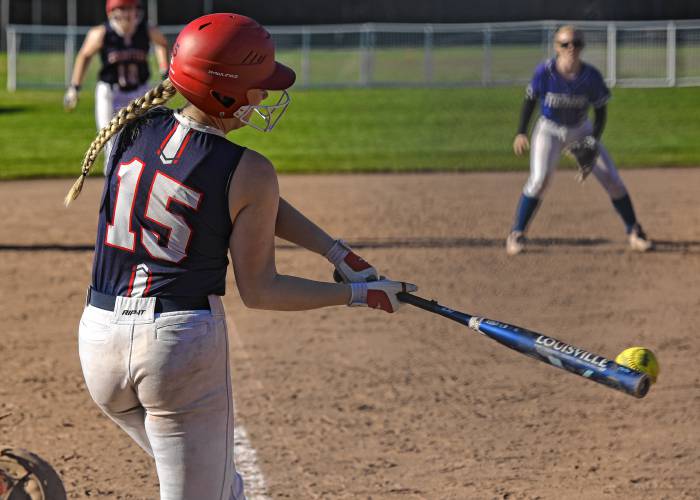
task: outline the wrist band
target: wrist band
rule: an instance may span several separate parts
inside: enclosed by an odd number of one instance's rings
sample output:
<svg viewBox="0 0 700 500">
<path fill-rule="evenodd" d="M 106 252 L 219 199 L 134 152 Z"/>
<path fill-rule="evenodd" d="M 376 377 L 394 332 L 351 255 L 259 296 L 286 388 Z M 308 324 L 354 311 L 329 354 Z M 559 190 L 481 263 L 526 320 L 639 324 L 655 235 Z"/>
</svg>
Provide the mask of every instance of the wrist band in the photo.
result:
<svg viewBox="0 0 700 500">
<path fill-rule="evenodd" d="M 328 261 L 337 266 L 345 257 L 350 251 L 348 247 L 343 240 L 337 239 L 334 243 L 324 256 Z"/>
<path fill-rule="evenodd" d="M 350 283 L 351 289 L 351 297 L 348 306 L 358 306 L 367 304 L 367 300 L 368 284 L 363 282 L 358 282 L 354 283 Z"/>
</svg>

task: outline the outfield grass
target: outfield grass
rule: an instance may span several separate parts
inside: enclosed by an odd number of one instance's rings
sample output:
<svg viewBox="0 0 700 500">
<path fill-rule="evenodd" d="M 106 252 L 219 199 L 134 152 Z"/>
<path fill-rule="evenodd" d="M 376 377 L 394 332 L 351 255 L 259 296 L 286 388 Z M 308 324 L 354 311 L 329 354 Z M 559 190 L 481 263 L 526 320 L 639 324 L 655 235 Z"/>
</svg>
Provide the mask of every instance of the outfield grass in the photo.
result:
<svg viewBox="0 0 700 500">
<path fill-rule="evenodd" d="M 246 129 L 228 135 L 232 140 L 260 151 L 270 157 L 280 172 L 340 172 L 432 170 L 502 170 L 527 169 L 527 159 L 515 157 L 510 150 L 524 89 L 504 88 L 308 90 L 292 92 L 293 101 L 285 117 L 270 135 Z M 0 91 L 0 178 L 76 175 L 85 150 L 94 136 L 92 89 L 84 90 L 77 112 L 67 114 L 61 109 L 61 91 L 22 91 L 7 93 L 4 89 Z M 692 118 L 697 114 L 700 88 L 667 88 L 663 89 L 615 89 L 604 139 L 619 166 L 700 166 L 700 124 Z M 4 61 L 0 57 L 0 82 L 4 82 Z"/>
</svg>

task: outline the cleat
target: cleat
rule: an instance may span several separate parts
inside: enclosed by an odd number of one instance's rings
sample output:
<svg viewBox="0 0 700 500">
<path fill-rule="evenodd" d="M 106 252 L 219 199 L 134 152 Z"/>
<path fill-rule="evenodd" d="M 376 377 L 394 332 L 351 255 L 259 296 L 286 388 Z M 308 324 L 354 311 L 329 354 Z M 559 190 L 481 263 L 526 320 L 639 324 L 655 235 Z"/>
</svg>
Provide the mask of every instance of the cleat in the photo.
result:
<svg viewBox="0 0 700 500">
<path fill-rule="evenodd" d="M 653 242 L 647 238 L 646 234 L 637 223 L 629 234 L 629 243 L 631 250 L 639 252 L 646 252 L 653 249 Z"/>
<path fill-rule="evenodd" d="M 511 256 L 516 255 L 522 252 L 524 248 L 524 237 L 522 231 L 512 231 L 508 236 L 506 240 L 506 250 L 507 254 Z"/>
</svg>

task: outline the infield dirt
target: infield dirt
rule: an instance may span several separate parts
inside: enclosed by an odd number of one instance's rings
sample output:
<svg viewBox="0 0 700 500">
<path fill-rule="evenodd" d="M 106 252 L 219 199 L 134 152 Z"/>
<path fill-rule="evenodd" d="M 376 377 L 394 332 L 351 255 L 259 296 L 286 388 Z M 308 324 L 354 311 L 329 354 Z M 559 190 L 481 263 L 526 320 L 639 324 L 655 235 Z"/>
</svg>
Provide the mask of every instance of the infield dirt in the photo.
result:
<svg viewBox="0 0 700 500">
<path fill-rule="evenodd" d="M 311 176 L 281 176 L 281 194 L 331 234 L 346 239 L 385 275 L 419 284 L 421 294 L 453 308 L 534 329 L 612 358 L 626 347 L 643 344 L 656 352 L 661 366 L 659 381 L 645 399 L 638 400 L 527 358 L 449 321 L 407 306 L 395 316 L 367 309 L 340 307 L 308 312 L 288 313 L 248 310 L 242 305 L 230 271 L 226 299 L 230 323 L 232 373 L 237 420 L 246 430 L 267 486 L 251 486 L 252 498 L 333 499 L 618 499 L 697 499 L 700 489 L 700 343 L 697 339 L 700 302 L 700 169 L 625 170 L 623 174 L 641 221 L 658 248 L 650 254 L 629 252 L 622 226 L 603 190 L 592 179 L 580 187 L 569 170 L 558 173 L 530 230 L 528 252 L 510 259 L 503 245 L 526 173 Z M 0 446 L 27 447 L 52 463 L 62 476 L 71 498 L 157 498 L 157 479 L 151 459 L 97 409 L 85 389 L 77 356 L 77 327 L 90 274 L 100 180 L 90 180 L 78 201 L 67 211 L 61 204 L 71 180 L 0 182 L 0 304 Z M 324 259 L 279 241 L 277 256 L 279 272 L 328 281 L 331 269 Z"/>
</svg>

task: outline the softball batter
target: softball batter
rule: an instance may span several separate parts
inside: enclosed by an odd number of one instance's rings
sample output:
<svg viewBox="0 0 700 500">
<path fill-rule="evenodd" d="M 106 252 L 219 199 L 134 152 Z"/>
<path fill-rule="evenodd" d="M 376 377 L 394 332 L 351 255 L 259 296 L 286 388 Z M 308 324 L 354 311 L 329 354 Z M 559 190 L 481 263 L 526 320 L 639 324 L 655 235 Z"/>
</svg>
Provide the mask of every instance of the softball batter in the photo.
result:
<svg viewBox="0 0 700 500">
<path fill-rule="evenodd" d="M 84 77 L 92 57 L 99 52 L 102 64 L 95 90 L 95 117 L 98 131 L 111 120 L 115 111 L 125 106 L 134 99 L 143 95 L 149 89 L 148 82 L 150 75 L 148 57 L 151 41 L 155 46 L 154 51 L 161 74 L 167 75 L 167 40 L 156 27 L 149 26 L 143 16 L 139 0 L 106 0 L 107 21 L 100 25 L 93 27 L 88 33 L 81 48 L 76 57 L 70 85 L 64 96 L 64 108 L 70 112 L 77 106 L 79 94 Z M 111 144 L 106 144 L 105 149 L 105 167 L 111 150 Z"/>
<path fill-rule="evenodd" d="M 580 54 L 584 46 L 583 33 L 572 26 L 563 26 L 555 34 L 556 57 L 538 66 L 527 89 L 518 130 L 512 147 L 518 156 L 528 149 L 527 127 L 538 100 L 542 100 L 541 113 L 532 134 L 532 147 L 530 155 L 530 175 L 525 185 L 516 211 L 514 224 L 506 242 L 506 250 L 509 255 L 519 254 L 524 249 L 524 234 L 536 210 L 563 151 L 571 145 L 586 138 L 597 143 L 599 155 L 591 172 L 610 196 L 613 205 L 624 222 L 631 250 L 644 252 L 652 249 L 652 242 L 648 239 L 637 220 L 629 194 L 613 162 L 604 146 L 599 142 L 605 125 L 606 117 L 606 106 L 610 93 L 599 71 L 592 66 L 581 61 Z M 587 117 L 589 105 L 594 107 L 594 124 L 590 123 Z"/>
<path fill-rule="evenodd" d="M 225 314 L 222 303 L 229 252 L 242 301 L 249 307 L 276 310 L 303 310 L 336 305 L 369 306 L 391 312 L 399 310 L 398 292 L 418 289 L 413 285 L 379 278 L 376 270 L 341 241 L 333 239 L 280 197 L 274 166 L 264 156 L 226 140 L 227 132 L 249 125 L 264 131 L 272 129 L 291 102 L 286 91 L 296 79 L 293 70 L 275 61 L 274 45 L 269 33 L 252 19 L 235 14 L 210 14 L 189 23 L 177 37 L 167 80 L 118 112 L 89 147 L 80 177 L 66 197 L 67 204 L 78 195 L 100 148 L 118 131 L 100 206 L 92 279 L 79 329 L 79 353 L 87 388 L 98 406 L 155 459 L 162 499 L 244 499 L 243 485 L 233 462 L 233 414 Z M 326 257 L 341 275 L 345 283 L 324 283 L 276 273 L 274 236 L 281 237 Z M 179 91 L 190 103 L 177 112 L 160 106 Z M 269 90 L 282 91 L 273 104 L 264 104 Z"/>
</svg>

